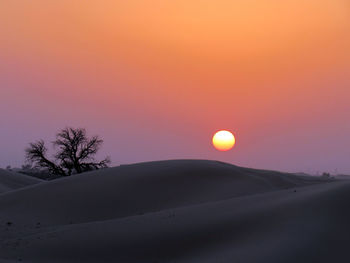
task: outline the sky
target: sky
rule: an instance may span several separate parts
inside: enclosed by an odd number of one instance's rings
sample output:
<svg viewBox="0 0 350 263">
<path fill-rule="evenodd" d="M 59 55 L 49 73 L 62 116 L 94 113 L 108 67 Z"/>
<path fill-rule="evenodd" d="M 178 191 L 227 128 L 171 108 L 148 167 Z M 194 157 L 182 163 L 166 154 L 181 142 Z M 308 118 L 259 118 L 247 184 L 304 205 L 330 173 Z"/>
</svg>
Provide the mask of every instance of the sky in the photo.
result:
<svg viewBox="0 0 350 263">
<path fill-rule="evenodd" d="M 99 156 L 110 155 L 113 165 L 165 159 L 212 159 L 250 167 L 296 172 L 335 172 L 350 173 L 350 102 L 350 4 L 348 0 L 130 0 L 62 0 L 58 1 L 36 0 L 0 0 L 0 166 L 20 166 L 24 161 L 24 148 L 31 142 L 41 138 L 50 143 L 58 130 L 67 126 L 86 128 L 90 135 L 98 134 L 105 140 Z M 230 152 L 219 152 L 212 147 L 211 139 L 216 130 L 227 129 L 236 135 L 236 146 Z"/>
</svg>

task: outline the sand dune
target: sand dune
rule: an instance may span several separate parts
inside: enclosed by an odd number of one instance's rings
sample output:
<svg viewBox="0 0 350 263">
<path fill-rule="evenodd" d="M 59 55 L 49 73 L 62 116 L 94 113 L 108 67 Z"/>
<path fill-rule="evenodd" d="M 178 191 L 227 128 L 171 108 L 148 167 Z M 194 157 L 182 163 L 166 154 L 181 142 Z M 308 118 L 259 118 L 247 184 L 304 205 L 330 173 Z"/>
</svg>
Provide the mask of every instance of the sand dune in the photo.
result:
<svg viewBox="0 0 350 263">
<path fill-rule="evenodd" d="M 51 229 L 19 239 L 6 242 L 8 256 L 17 256 L 28 262 L 191 262 L 270 262 L 274 263 L 287 262 L 349 262 L 348 248 L 350 214 L 347 201 L 350 197 L 350 184 L 338 183 L 299 188 L 297 192 L 286 190 L 241 198 L 235 198 L 228 200 L 148 214 L 141 216 L 68 226 Z"/>
<path fill-rule="evenodd" d="M 26 262 L 292 262 L 329 262 L 330 257 L 344 256 L 344 247 L 349 240 L 347 223 L 350 218 L 347 208 L 350 197 L 350 181 L 335 181 L 331 183 L 318 178 L 243 168 L 218 162 L 182 160 L 146 163 L 117 167 L 46 183 L 0 195 L 1 241 L 0 255 L 5 260 L 22 260 Z"/>
<path fill-rule="evenodd" d="M 129 216 L 189 205 L 226 199 L 243 195 L 253 194 L 305 185 L 319 182 L 320 179 L 308 178 L 271 171 L 254 170 L 218 162 L 206 161 L 177 160 L 158 162 L 144 163 L 122 166 L 69 177 L 8 194 L 0 198 L 0 216 L 13 220 L 20 214 L 20 221 L 25 222 L 40 220 L 47 225 L 75 222 L 79 223 L 100 220 L 104 220 Z"/>
<path fill-rule="evenodd" d="M 0 193 L 6 192 L 9 191 L 27 186 L 42 182 L 42 180 L 31 177 L 17 173 L 1 169 L 0 170 Z"/>
</svg>

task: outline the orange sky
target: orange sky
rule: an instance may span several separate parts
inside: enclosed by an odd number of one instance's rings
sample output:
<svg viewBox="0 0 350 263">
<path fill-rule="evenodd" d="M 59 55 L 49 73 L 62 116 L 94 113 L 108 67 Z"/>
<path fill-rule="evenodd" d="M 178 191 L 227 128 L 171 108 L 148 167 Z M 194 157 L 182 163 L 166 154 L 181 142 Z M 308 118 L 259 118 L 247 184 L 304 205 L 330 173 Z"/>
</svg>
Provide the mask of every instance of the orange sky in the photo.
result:
<svg viewBox="0 0 350 263">
<path fill-rule="evenodd" d="M 106 140 L 105 152 L 110 153 L 115 163 L 170 158 L 210 158 L 246 165 L 289 170 L 348 169 L 345 155 L 350 153 L 347 135 L 350 130 L 348 122 L 349 75 L 350 71 L 350 3 L 346 0 L 215 0 L 177 0 L 172 1 L 140 0 L 119 1 L 63 0 L 58 1 L 36 0 L 30 1 L 12 0 L 0 2 L 0 111 L 9 113 L 0 115 L 4 128 L 0 131 L 18 142 L 10 154 L 5 149 L 0 155 L 3 165 L 23 158 L 22 153 L 26 143 L 39 137 L 48 137 L 63 125 L 85 126 L 90 130 L 101 134 Z M 208 144 L 211 135 L 218 129 L 231 129 L 236 133 L 237 145 L 234 151 L 224 154 L 215 152 Z M 27 135 L 23 136 L 17 131 L 25 129 Z"/>
</svg>

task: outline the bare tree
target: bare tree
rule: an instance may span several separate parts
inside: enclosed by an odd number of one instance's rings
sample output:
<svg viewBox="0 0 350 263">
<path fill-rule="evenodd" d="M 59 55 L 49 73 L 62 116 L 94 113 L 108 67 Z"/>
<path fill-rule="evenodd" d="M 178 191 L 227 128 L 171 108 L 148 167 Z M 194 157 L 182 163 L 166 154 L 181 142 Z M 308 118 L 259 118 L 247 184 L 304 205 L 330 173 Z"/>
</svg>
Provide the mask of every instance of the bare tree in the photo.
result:
<svg viewBox="0 0 350 263">
<path fill-rule="evenodd" d="M 101 161 L 97 162 L 94 158 L 103 142 L 97 135 L 90 138 L 87 137 L 85 129 L 77 128 L 78 129 L 70 128 L 65 128 L 56 134 L 56 140 L 52 142 L 58 152 L 54 156 L 53 162 L 46 157 L 47 149 L 43 140 L 40 140 L 34 143 L 30 143 L 30 145 L 26 150 L 26 158 L 28 162 L 35 165 L 36 167 L 48 170 L 51 174 L 62 176 L 69 176 L 73 173 L 81 173 L 87 171 L 108 167 L 110 160 L 108 157 Z"/>
</svg>

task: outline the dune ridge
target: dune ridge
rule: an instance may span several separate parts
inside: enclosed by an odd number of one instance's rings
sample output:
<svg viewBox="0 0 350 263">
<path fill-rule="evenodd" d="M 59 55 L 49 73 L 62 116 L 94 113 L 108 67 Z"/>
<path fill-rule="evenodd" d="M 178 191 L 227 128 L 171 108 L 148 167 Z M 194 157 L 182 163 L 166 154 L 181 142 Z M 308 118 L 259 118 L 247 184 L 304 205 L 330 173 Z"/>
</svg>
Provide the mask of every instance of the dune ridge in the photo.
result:
<svg viewBox="0 0 350 263">
<path fill-rule="evenodd" d="M 74 222 L 78 223 L 124 217 L 194 204 L 231 198 L 239 196 L 308 185 L 323 182 L 321 178 L 304 177 L 285 173 L 244 168 L 220 162 L 201 160 L 172 160 L 126 165 L 92 172 L 61 179 L 3 195 L 0 199 L 0 207 L 5 217 L 11 220 L 12 214 L 21 214 L 21 221 L 28 222 L 40 217 L 41 221 L 49 224 Z M 16 206 L 7 206 L 16 202 Z"/>
<path fill-rule="evenodd" d="M 32 177 L 6 170 L 2 169 L 0 169 L 0 193 L 2 193 L 10 191 L 24 187 L 42 182 L 42 180 Z"/>
</svg>

